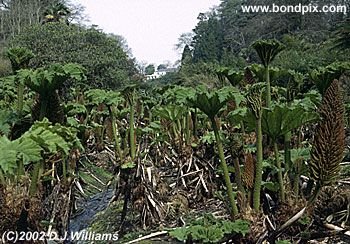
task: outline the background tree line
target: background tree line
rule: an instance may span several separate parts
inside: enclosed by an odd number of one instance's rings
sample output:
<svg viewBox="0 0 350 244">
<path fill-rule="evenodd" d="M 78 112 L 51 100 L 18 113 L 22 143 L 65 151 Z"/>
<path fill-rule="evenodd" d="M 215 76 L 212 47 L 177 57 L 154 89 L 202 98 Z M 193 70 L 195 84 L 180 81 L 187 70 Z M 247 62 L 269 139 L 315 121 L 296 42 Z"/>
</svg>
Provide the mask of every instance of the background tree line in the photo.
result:
<svg viewBox="0 0 350 244">
<path fill-rule="evenodd" d="M 36 68 L 49 65 L 53 63 L 69 63 L 71 62 L 81 64 L 86 69 L 87 79 L 85 85 L 95 87 L 112 88 L 116 88 L 131 81 L 139 80 L 138 72 L 135 66 L 135 61 L 132 57 L 131 51 L 127 44 L 126 40 L 121 36 L 105 33 L 95 26 L 89 27 L 84 26 L 85 15 L 83 7 L 66 0 L 4 0 L 0 2 L 0 41 L 2 45 L 1 52 L 5 54 L 7 49 L 16 46 L 25 47 L 29 49 L 34 53 L 34 57 L 30 63 L 30 68 Z M 6 57 L 2 55 L 0 61 L 0 76 L 5 76 L 12 72 L 11 67 Z"/>
<path fill-rule="evenodd" d="M 179 79 L 194 83 L 203 78 L 201 74 L 205 73 L 207 78 L 209 73 L 215 75 L 215 66 L 219 65 L 228 66 L 237 70 L 259 60 L 251 44 L 260 39 L 276 39 L 280 41 L 286 46 L 286 50 L 275 60 L 274 65 L 281 68 L 292 69 L 301 72 L 306 72 L 322 65 L 327 65 L 335 61 L 347 60 L 348 51 L 335 48 L 342 32 L 344 39 L 348 39 L 342 30 L 347 22 L 348 15 L 343 13 L 307 13 L 303 15 L 299 13 L 242 13 L 241 5 L 266 5 L 270 6 L 274 3 L 280 5 L 316 4 L 320 6 L 327 5 L 345 5 L 349 9 L 349 0 L 331 1 L 289 0 L 276 3 L 270 0 L 259 1 L 255 0 L 222 0 L 220 5 L 207 12 L 198 14 L 198 22 L 192 32 L 182 34 L 179 38 L 175 48 L 183 51 L 182 58 L 182 65 Z"/>
</svg>

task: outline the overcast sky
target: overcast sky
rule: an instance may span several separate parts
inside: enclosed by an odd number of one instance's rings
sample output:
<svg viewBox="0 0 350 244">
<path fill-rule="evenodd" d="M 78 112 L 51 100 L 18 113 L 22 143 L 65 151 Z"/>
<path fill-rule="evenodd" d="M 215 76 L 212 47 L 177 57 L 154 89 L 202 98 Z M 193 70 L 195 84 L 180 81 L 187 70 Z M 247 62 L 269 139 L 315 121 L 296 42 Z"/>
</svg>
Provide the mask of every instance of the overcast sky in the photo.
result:
<svg viewBox="0 0 350 244">
<path fill-rule="evenodd" d="M 132 50 L 133 55 L 139 61 L 144 61 L 151 63 L 159 64 L 167 60 L 174 62 L 180 58 L 174 47 L 178 38 L 182 33 L 189 32 L 196 26 L 197 21 L 197 17 L 200 12 L 205 12 L 215 5 L 219 5 L 220 0 L 76 0 L 72 2 L 78 2 L 85 7 L 85 12 L 89 17 L 91 24 L 95 24 L 108 33 L 112 33 L 124 36 L 127 40 L 129 46 Z"/>
</svg>

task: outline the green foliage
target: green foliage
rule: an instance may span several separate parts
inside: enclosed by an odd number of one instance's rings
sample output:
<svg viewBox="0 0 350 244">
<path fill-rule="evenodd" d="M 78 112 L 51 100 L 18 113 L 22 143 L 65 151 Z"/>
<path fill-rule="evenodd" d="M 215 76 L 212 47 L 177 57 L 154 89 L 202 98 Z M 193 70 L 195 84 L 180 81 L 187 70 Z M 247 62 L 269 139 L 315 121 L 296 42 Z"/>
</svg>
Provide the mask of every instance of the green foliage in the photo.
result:
<svg viewBox="0 0 350 244">
<path fill-rule="evenodd" d="M 333 40 L 328 40 L 320 41 L 320 39 L 312 40 L 304 35 L 297 34 L 295 35 L 284 35 L 281 41 L 286 45 L 286 49 L 276 57 L 274 61 L 274 65 L 281 68 L 286 69 L 291 69 L 297 71 L 297 72 L 308 73 L 312 70 L 317 68 L 321 66 L 325 66 L 330 64 L 336 61 L 346 61 L 347 54 L 345 50 L 342 50 L 342 54 L 340 55 L 334 50 L 329 49 L 333 44 Z"/>
<path fill-rule="evenodd" d="M 35 55 L 31 63 L 33 68 L 37 68 L 49 65 L 55 63 L 76 63 L 82 65 L 87 71 L 87 84 L 91 86 L 107 88 L 115 88 L 120 87 L 128 81 L 137 72 L 132 59 L 131 61 L 116 39 L 107 35 L 101 31 L 94 28 L 87 29 L 73 24 L 69 25 L 56 22 L 43 25 L 33 25 L 24 30 L 10 42 L 10 46 L 19 46 L 29 48 Z"/>
<path fill-rule="evenodd" d="M 220 136 L 220 132 L 216 120 L 216 116 L 220 116 L 221 110 L 224 106 L 229 100 L 234 101 L 238 106 L 244 98 L 240 92 L 235 88 L 231 86 L 229 87 L 225 87 L 219 90 L 216 90 L 212 92 L 208 92 L 204 87 L 199 88 L 194 98 L 189 98 L 189 104 L 193 107 L 197 108 L 207 115 L 210 120 L 211 124 L 213 130 L 215 135 L 215 139 L 220 159 L 220 164 L 222 168 L 228 196 L 231 208 L 231 215 L 234 216 L 238 214 L 238 209 L 235 201 L 228 169 L 224 154 L 222 140 Z"/>
<path fill-rule="evenodd" d="M 244 120 L 247 116 L 248 111 L 247 107 L 240 107 L 230 112 L 227 117 L 231 124 L 236 125 L 240 123 L 241 121 L 245 121 Z"/>
<path fill-rule="evenodd" d="M 255 64 L 253 64 L 249 66 L 249 69 L 252 71 L 256 78 L 257 82 L 265 82 L 265 76 L 264 78 L 265 73 L 265 69 L 263 65 Z M 276 67 L 269 67 L 269 73 L 271 81 L 273 81 L 277 79 L 281 76 L 283 71 Z"/>
<path fill-rule="evenodd" d="M 95 105 L 105 104 L 108 106 L 121 104 L 124 100 L 124 99 L 120 92 L 104 90 L 100 89 L 92 89 L 85 92 L 85 96 L 87 100 L 88 103 Z"/>
<path fill-rule="evenodd" d="M 303 225 L 306 226 L 310 224 L 312 220 L 309 216 L 304 216 L 298 220 L 298 224 L 299 223 Z"/>
<path fill-rule="evenodd" d="M 27 68 L 29 64 L 30 61 L 34 56 L 33 52 L 28 49 L 24 47 L 14 47 L 7 50 L 7 55 L 10 60 L 12 67 L 13 71 L 16 71 L 20 69 Z"/>
<path fill-rule="evenodd" d="M 200 61 L 202 62 L 192 63 L 182 66 L 179 72 L 177 77 L 178 81 L 176 84 L 180 84 L 182 85 L 195 87 L 196 86 L 205 84 L 206 85 L 212 87 L 221 83 L 219 79 L 218 78 L 216 71 L 217 67 L 217 64 L 213 63 L 207 63 Z"/>
<path fill-rule="evenodd" d="M 162 118 L 173 122 L 179 119 L 184 115 L 185 111 L 186 110 L 182 107 L 177 105 L 165 105 L 167 106 L 157 107 L 156 108 L 153 114 Z"/>
<path fill-rule="evenodd" d="M 190 87 L 176 86 L 174 86 L 174 87 L 165 91 L 163 95 L 163 100 L 164 98 L 165 102 L 174 104 L 183 105 L 187 105 L 189 99 L 193 99 L 195 95 L 195 89 Z"/>
<path fill-rule="evenodd" d="M 272 182 L 268 181 L 270 182 L 262 182 L 261 186 L 262 184 L 262 188 L 263 187 L 270 191 L 277 192 L 280 190 L 280 186 L 279 186 L 278 182 Z"/>
<path fill-rule="evenodd" d="M 324 94 L 326 90 L 335 79 L 339 79 L 342 74 L 344 74 L 345 71 L 350 70 L 350 63 L 348 62 L 335 62 L 325 67 L 321 67 L 311 72 L 310 75 L 311 80 L 315 82 L 317 88 L 322 95 Z"/>
<path fill-rule="evenodd" d="M 193 61 L 196 62 L 200 61 L 209 62 L 215 62 L 221 59 L 223 47 L 222 37 L 221 24 L 219 17 L 215 12 L 211 12 L 207 13 L 200 13 L 197 19 L 200 20 L 194 30 L 195 35 L 191 43 L 193 51 Z"/>
<path fill-rule="evenodd" d="M 350 47 L 349 34 L 350 36 L 350 19 L 348 18 L 347 18 L 337 26 L 336 35 L 336 40 L 334 45 L 333 48 L 344 50 L 345 49 L 349 49 Z"/>
<path fill-rule="evenodd" d="M 80 114 L 86 114 L 87 112 L 87 111 L 86 107 L 82 104 L 70 102 L 65 105 L 65 113 L 69 116 L 74 116 Z"/>
<path fill-rule="evenodd" d="M 135 166 L 137 165 L 133 162 L 125 162 L 127 163 L 123 163 L 121 166 L 122 169 L 129 169 L 137 167 Z"/>
<path fill-rule="evenodd" d="M 308 148 L 293 148 L 295 149 L 291 149 L 291 158 L 292 162 L 296 162 L 300 160 L 301 160 L 305 161 L 310 159 L 310 149 Z"/>
<path fill-rule="evenodd" d="M 64 82 L 70 79 L 74 79 L 78 81 L 81 81 L 85 79 L 84 73 L 84 69 L 79 65 L 70 63 L 63 65 L 59 64 L 55 64 L 51 65 L 47 68 L 39 68 L 35 70 L 30 70 L 26 69 L 18 71 L 18 76 L 19 80 L 28 86 L 29 88 L 38 93 L 43 97 L 52 96 L 54 91 L 62 86 Z"/>
<path fill-rule="evenodd" d="M 278 137 L 282 136 L 306 123 L 315 122 L 318 118 L 317 112 L 310 112 L 303 107 L 299 105 L 300 106 L 294 105 L 289 105 L 275 104 L 270 108 L 264 108 L 262 116 L 262 128 L 264 133 L 265 133 L 275 141 Z"/>
<path fill-rule="evenodd" d="M 316 122 L 319 118 L 318 114 L 314 111 L 315 105 L 310 99 L 306 98 L 301 100 L 297 100 L 289 105 L 276 103 L 272 104 L 272 108 L 262 108 L 262 129 L 265 134 L 267 134 L 274 140 L 297 128 L 306 123 Z M 248 113 L 243 110 L 241 111 L 233 112 L 228 116 L 232 119 L 238 121 L 241 119 L 245 122 L 247 131 L 255 131 L 255 117 L 252 113 Z M 240 114 L 236 113 L 240 112 Z"/>
<path fill-rule="evenodd" d="M 212 215 L 206 215 L 198 221 L 194 221 L 190 226 L 177 228 L 169 232 L 170 236 L 180 241 L 187 241 L 191 240 L 196 242 L 207 243 L 217 243 L 221 241 L 225 235 L 233 235 L 240 234 L 244 237 L 249 231 L 249 222 L 242 220 L 231 221 L 215 219 Z"/>
<path fill-rule="evenodd" d="M 16 90 L 15 81 L 15 77 L 13 74 L 12 76 L 8 76 L 6 77 L 0 78 L 0 98 L 1 102 L 5 102 L 14 101 L 16 98 Z"/>
<path fill-rule="evenodd" d="M 10 133 L 11 129 L 13 123 L 17 121 L 17 117 L 15 113 L 9 110 L 2 109 L 4 110 L 0 110 L 0 136 L 3 135 L 7 136 Z"/>
<path fill-rule="evenodd" d="M 313 62 L 322 63 L 335 56 L 330 54 L 329 49 L 323 44 L 325 39 L 329 37 L 334 28 L 340 21 L 347 17 L 342 13 L 325 13 L 321 15 L 314 13 L 309 13 L 306 15 L 296 15 L 292 13 L 266 13 L 262 14 L 242 12 L 242 6 L 248 5 L 248 2 L 244 1 L 222 0 L 219 7 L 213 9 L 208 13 L 201 14 L 198 19 L 198 24 L 194 30 L 194 34 L 192 48 L 195 57 L 198 57 L 199 61 L 212 62 L 218 62 L 227 65 L 231 65 L 245 59 L 249 62 L 254 62 L 258 61 L 255 56 L 251 56 L 251 44 L 262 38 L 273 38 L 285 42 L 283 38 L 288 32 L 289 36 L 300 36 L 306 41 L 303 43 L 298 43 L 298 51 L 296 52 L 288 45 L 283 58 L 286 62 L 284 66 L 293 65 L 293 69 L 300 71 L 304 68 L 307 69 Z M 317 4 L 321 6 L 323 2 L 318 0 L 314 1 L 307 0 L 302 4 Z M 262 1 L 254 0 L 250 0 L 249 5 L 260 5 Z M 307 47 L 304 49 L 305 43 L 315 43 L 312 48 Z M 291 0 L 287 4 L 296 5 L 300 3 L 295 0 Z M 263 3 L 266 5 L 272 5 L 274 1 L 270 0 Z M 346 31 L 344 31 L 344 36 L 344 40 L 346 36 Z M 306 52 L 301 51 L 307 49 Z"/>
<path fill-rule="evenodd" d="M 187 45 L 185 45 L 182 55 L 181 62 L 181 68 L 183 68 L 187 66 L 192 63 L 192 52 L 189 46 Z"/>
<path fill-rule="evenodd" d="M 148 65 L 145 69 L 145 74 L 148 75 L 152 75 L 155 71 L 155 66 L 152 64 Z"/>
<path fill-rule="evenodd" d="M 30 138 L 38 145 L 39 145 L 48 152 L 51 153 L 57 153 L 58 151 L 62 151 L 66 156 L 69 152 L 70 147 L 68 142 L 66 142 L 64 138 L 56 132 L 57 125 L 54 127 L 49 125 L 48 121 L 42 121 L 44 122 L 39 122 L 35 123 L 29 132 L 25 134 L 24 133 L 24 137 L 28 136 Z"/>
<path fill-rule="evenodd" d="M 304 98 L 302 99 L 294 99 L 293 103 L 297 105 L 303 106 L 306 110 L 311 111 L 313 111 L 321 105 L 322 96 L 321 95 L 318 91 L 314 90 L 312 90 L 304 94 Z"/>
<path fill-rule="evenodd" d="M 243 80 L 244 76 L 243 72 L 238 72 L 233 69 L 226 67 L 218 67 L 217 69 L 217 73 L 220 80 L 224 81 L 224 77 L 225 78 L 229 81 L 232 86 L 235 86 L 239 84 Z"/>
<path fill-rule="evenodd" d="M 275 242 L 277 243 L 275 244 L 290 244 L 292 243 L 288 240 L 279 240 Z"/>
<path fill-rule="evenodd" d="M 280 52 L 284 50 L 284 48 L 285 48 L 283 44 L 276 40 L 260 40 L 253 43 L 253 47 L 256 51 L 261 61 L 265 68 L 266 67 L 270 65 L 270 64 Z"/>
<path fill-rule="evenodd" d="M 209 132 L 208 132 L 203 135 L 200 139 L 200 140 L 202 143 L 213 144 L 215 141 L 215 135 L 213 131 Z"/>
<path fill-rule="evenodd" d="M 19 138 L 13 141 L 11 141 L 4 136 L 0 137 L 0 149 L 2 153 L 0 157 L 0 167 L 7 175 L 14 175 L 18 166 L 17 161 L 25 165 L 43 160 L 43 152 L 51 154 L 55 154 L 61 152 L 66 155 L 68 155 L 71 148 L 76 148 L 83 149 L 79 141 L 76 136 L 76 131 L 68 127 L 65 127 L 58 124 L 52 125 L 47 119 L 37 122 L 24 134 Z"/>
<path fill-rule="evenodd" d="M 42 149 L 33 139 L 29 138 L 21 138 L 14 141 L 9 140 L 4 136 L 0 138 L 0 150 L 3 152 L 0 157 L 0 167 L 6 175 L 14 175 L 18 166 L 16 161 L 22 161 L 24 165 L 37 162 L 42 159 L 41 153 Z"/>
<path fill-rule="evenodd" d="M 227 102 L 230 99 L 235 101 L 238 106 L 244 98 L 236 88 L 230 87 L 224 87 L 224 88 L 211 92 L 205 91 L 205 89 L 199 89 L 194 98 L 190 98 L 189 101 L 190 105 L 199 109 L 207 115 L 210 119 L 214 119 L 215 116 L 220 116 L 221 110 Z"/>
<path fill-rule="evenodd" d="M 12 69 L 10 61 L 9 62 L 8 58 L 2 57 L 0 55 L 0 77 L 8 76 L 9 75 L 13 72 Z"/>
<path fill-rule="evenodd" d="M 47 8 L 46 9 L 43 14 L 44 16 L 44 22 L 48 23 L 49 22 L 59 22 L 68 23 L 68 18 L 71 13 L 71 12 L 68 7 L 64 3 L 60 2 L 54 2 L 52 5 Z"/>
<path fill-rule="evenodd" d="M 180 77 L 178 72 L 169 72 L 162 76 L 156 79 L 149 80 L 145 83 L 144 83 L 140 85 L 146 88 L 152 88 L 164 86 L 173 84 L 177 84 L 180 83 Z"/>
</svg>

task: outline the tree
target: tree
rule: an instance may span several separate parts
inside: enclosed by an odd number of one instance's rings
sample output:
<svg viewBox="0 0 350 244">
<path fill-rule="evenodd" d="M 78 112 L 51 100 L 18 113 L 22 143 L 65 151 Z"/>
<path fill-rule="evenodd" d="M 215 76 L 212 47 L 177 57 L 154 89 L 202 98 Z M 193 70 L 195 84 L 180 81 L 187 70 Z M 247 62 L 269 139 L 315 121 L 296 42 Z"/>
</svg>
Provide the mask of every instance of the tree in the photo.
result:
<svg viewBox="0 0 350 244">
<path fill-rule="evenodd" d="M 145 74 L 148 75 L 152 75 L 155 71 L 155 66 L 153 64 L 149 64 L 145 69 Z"/>
<path fill-rule="evenodd" d="M 137 64 L 135 64 L 137 69 L 139 73 L 144 74 L 145 74 L 145 68 L 146 68 L 148 64 L 147 61 L 143 60 L 142 61 L 138 61 L 134 62 Z"/>
<path fill-rule="evenodd" d="M 128 82 L 137 72 L 134 63 L 123 50 L 119 43 L 116 39 L 109 36 L 101 31 L 94 28 L 84 28 L 73 24 L 68 25 L 58 22 L 54 22 L 43 25 L 35 25 L 28 28 L 10 42 L 10 46 L 21 46 L 29 48 L 35 55 L 31 63 L 31 68 L 37 68 L 55 63 L 76 63 L 82 65 L 87 71 L 87 81 L 86 85 L 102 88 L 117 88 Z"/>
<path fill-rule="evenodd" d="M 334 46 L 334 48 L 338 48 L 341 49 L 341 48 L 345 49 L 349 49 L 350 47 L 350 20 L 349 18 L 347 19 L 339 25 L 335 34 L 336 34 L 336 42 Z"/>
<path fill-rule="evenodd" d="M 221 59 L 223 47 L 222 44 L 222 33 L 221 24 L 218 16 L 215 11 L 204 14 L 200 13 L 198 17 L 199 22 L 198 23 L 194 30 L 195 35 L 191 44 L 193 51 L 193 61 L 196 62 L 202 61 L 209 62 L 218 61 Z"/>
<path fill-rule="evenodd" d="M 127 53 L 130 58 L 133 56 L 132 53 L 132 51 L 128 44 L 127 40 L 126 39 L 126 38 L 121 35 L 117 35 L 112 33 L 109 33 L 108 36 L 112 38 L 115 38 L 117 40 L 119 44 L 122 48 L 125 53 Z"/>
<path fill-rule="evenodd" d="M 12 38 L 16 35 L 21 33 L 26 27 L 33 25 L 42 23 L 45 19 L 45 15 L 51 15 L 58 19 L 66 20 L 70 22 L 80 23 L 84 18 L 83 13 L 84 9 L 81 5 L 71 2 L 67 0 L 5 0 L 0 2 L 0 41 L 5 42 L 8 38 Z M 57 8 L 55 5 L 62 5 L 62 9 Z"/>
<path fill-rule="evenodd" d="M 186 47 L 184 46 L 190 46 L 194 36 L 194 33 L 192 32 L 188 32 L 186 33 L 182 33 L 178 39 L 178 43 L 175 45 L 175 49 L 180 52 Z"/>
<path fill-rule="evenodd" d="M 61 22 L 68 23 L 68 18 L 71 12 L 69 8 L 64 3 L 60 2 L 55 2 L 44 11 L 44 16 L 43 23 L 54 22 Z"/>
<path fill-rule="evenodd" d="M 191 51 L 189 46 L 187 44 L 184 48 L 182 55 L 181 62 L 181 66 L 184 66 L 189 64 L 192 63 L 192 51 Z"/>
<path fill-rule="evenodd" d="M 167 68 L 168 66 L 165 64 L 160 64 L 159 66 L 158 64 L 157 70 L 163 70 Z"/>
<path fill-rule="evenodd" d="M 261 5 L 262 2 L 258 0 L 245 1 L 241 0 L 222 0 L 219 8 L 215 9 L 208 13 L 204 13 L 200 14 L 197 25 L 193 31 L 193 39 L 191 46 L 195 62 L 203 61 L 206 62 L 220 62 L 226 65 L 239 62 L 238 64 L 244 67 L 244 60 L 251 62 L 257 62 L 257 56 L 252 54 L 250 47 L 257 39 L 274 39 L 281 40 L 286 35 L 299 35 L 309 42 L 314 44 L 321 43 L 329 38 L 337 23 L 347 17 L 342 13 L 308 13 L 303 15 L 294 13 L 247 13 L 242 11 L 242 6 L 249 5 Z M 306 6 L 307 4 L 323 6 L 325 2 L 319 0 L 313 1 L 309 0 L 305 0 L 301 3 Z M 287 5 L 298 5 L 301 1 L 294 0 L 290 0 Z M 273 0 L 265 0 L 263 4 L 268 6 L 272 6 Z M 339 5 L 346 5 L 349 1 L 339 1 Z M 180 47 L 184 41 L 182 37 L 177 47 Z"/>
</svg>

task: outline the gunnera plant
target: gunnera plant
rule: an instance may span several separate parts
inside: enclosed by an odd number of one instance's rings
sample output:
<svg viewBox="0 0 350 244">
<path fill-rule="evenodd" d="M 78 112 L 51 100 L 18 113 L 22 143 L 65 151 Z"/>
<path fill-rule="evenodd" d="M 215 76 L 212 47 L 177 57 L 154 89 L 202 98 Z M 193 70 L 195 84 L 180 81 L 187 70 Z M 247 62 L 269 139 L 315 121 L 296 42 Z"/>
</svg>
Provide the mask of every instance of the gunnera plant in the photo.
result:
<svg viewBox="0 0 350 244">
<path fill-rule="evenodd" d="M 319 111 L 321 119 L 316 128 L 311 154 L 310 171 L 310 176 L 313 181 L 316 182 L 316 187 L 310 201 L 313 202 L 316 198 L 319 192 L 322 187 L 333 183 L 339 175 L 340 169 L 340 164 L 343 159 L 345 144 L 344 115 L 344 105 L 342 99 L 340 88 L 338 80 L 335 79 L 326 90 L 323 97 L 321 106 Z"/>
</svg>

